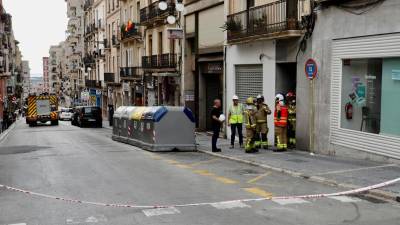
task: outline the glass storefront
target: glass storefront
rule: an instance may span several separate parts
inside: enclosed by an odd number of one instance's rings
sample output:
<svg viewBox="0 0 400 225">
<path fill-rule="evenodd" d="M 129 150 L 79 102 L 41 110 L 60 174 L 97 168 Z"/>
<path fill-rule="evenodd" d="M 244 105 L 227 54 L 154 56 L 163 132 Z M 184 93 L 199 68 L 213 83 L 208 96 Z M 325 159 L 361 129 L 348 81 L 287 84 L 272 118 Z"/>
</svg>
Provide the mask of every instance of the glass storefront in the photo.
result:
<svg viewBox="0 0 400 225">
<path fill-rule="evenodd" d="M 347 129 L 390 136 L 400 136 L 400 58 L 370 58 L 366 59 L 342 59 L 342 86 L 341 101 L 342 105 L 341 116 L 341 127 Z"/>
</svg>

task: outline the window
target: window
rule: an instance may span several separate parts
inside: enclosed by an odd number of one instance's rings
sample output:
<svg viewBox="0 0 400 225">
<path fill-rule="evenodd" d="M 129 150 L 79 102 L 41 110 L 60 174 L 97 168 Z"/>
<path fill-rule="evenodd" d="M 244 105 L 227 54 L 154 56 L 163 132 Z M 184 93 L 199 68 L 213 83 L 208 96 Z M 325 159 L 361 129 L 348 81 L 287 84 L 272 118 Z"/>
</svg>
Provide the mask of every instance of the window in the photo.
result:
<svg viewBox="0 0 400 225">
<path fill-rule="evenodd" d="M 382 134 L 390 136 L 400 136 L 400 122 L 397 117 L 400 115 L 400 105 L 396 103 L 400 97 L 400 58 L 371 58 L 367 59 L 346 59 L 342 60 L 342 100 L 341 127 L 343 128 L 365 132 L 369 133 Z"/>
</svg>

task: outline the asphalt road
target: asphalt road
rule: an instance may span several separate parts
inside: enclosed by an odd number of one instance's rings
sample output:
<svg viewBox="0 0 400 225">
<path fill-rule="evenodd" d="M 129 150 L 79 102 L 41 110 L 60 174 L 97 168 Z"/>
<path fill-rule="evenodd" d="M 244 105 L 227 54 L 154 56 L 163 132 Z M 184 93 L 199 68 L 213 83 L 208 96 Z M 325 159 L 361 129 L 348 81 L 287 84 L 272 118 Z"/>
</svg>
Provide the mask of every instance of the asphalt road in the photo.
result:
<svg viewBox="0 0 400 225">
<path fill-rule="evenodd" d="M 68 122 L 62 122 L 58 127 L 44 126 L 30 128 L 20 121 L 16 127 L 0 145 L 0 184 L 11 186 L 45 194 L 95 202 L 147 205 L 164 205 L 222 201 L 273 196 L 325 193 L 341 191 L 341 189 L 330 187 L 251 166 L 216 158 L 200 153 L 152 153 L 111 140 L 111 130 L 71 127 Z M 0 189 L 0 225 L 52 225 L 75 224 L 102 225 L 165 224 L 181 225 L 202 224 L 206 225 L 229 224 L 291 224 L 295 225 L 326 224 L 386 224 L 391 225 L 400 224 L 400 207 L 398 203 L 379 201 L 359 196 L 348 196 L 337 198 L 310 199 L 304 200 L 295 199 L 284 201 L 267 201 L 206 205 L 164 209 L 135 209 L 106 207 L 72 203 L 38 197 Z"/>
</svg>

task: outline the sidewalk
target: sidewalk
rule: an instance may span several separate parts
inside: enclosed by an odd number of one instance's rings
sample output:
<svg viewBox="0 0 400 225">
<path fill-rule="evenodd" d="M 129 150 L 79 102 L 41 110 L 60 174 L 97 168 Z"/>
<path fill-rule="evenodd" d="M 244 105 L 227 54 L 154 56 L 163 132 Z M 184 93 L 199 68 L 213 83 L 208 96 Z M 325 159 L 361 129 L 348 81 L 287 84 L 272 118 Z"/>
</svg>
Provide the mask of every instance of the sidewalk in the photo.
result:
<svg viewBox="0 0 400 225">
<path fill-rule="evenodd" d="M 236 144 L 234 149 L 229 149 L 230 144 L 228 139 L 218 139 L 218 146 L 222 149 L 222 153 L 215 153 L 211 152 L 211 136 L 204 133 L 198 133 L 196 136 L 199 151 L 200 151 L 220 157 L 258 166 L 280 172 L 322 183 L 339 186 L 346 188 L 351 188 L 364 187 L 400 177 L 400 165 L 353 159 L 335 156 L 315 155 L 311 155 L 307 152 L 292 150 L 284 152 L 274 152 L 270 150 L 262 150 L 258 153 L 252 154 L 247 154 Z M 400 199 L 400 182 L 394 185 L 386 187 L 381 190 L 370 191 L 370 193 L 377 196 L 394 199 Z"/>
<path fill-rule="evenodd" d="M 110 129 L 112 130 L 114 128 L 111 126 L 109 126 L 109 121 L 107 120 L 103 120 L 103 128 Z"/>
</svg>

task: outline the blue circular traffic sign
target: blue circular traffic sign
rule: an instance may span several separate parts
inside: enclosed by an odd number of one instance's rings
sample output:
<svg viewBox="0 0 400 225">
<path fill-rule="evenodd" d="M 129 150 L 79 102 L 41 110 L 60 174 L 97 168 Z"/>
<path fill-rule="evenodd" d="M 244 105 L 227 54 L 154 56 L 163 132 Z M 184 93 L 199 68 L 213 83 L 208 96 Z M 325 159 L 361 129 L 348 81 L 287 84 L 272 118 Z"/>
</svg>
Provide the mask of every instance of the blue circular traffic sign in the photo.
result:
<svg viewBox="0 0 400 225">
<path fill-rule="evenodd" d="M 313 59 L 308 59 L 305 64 L 305 73 L 308 79 L 312 80 L 312 79 L 316 78 L 318 70 L 317 64 L 315 60 Z"/>
</svg>

